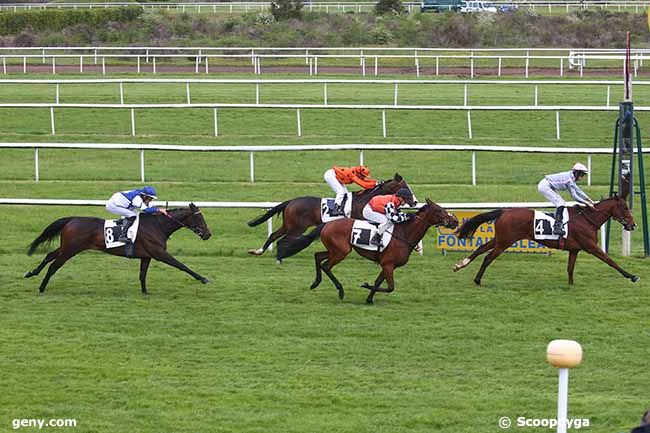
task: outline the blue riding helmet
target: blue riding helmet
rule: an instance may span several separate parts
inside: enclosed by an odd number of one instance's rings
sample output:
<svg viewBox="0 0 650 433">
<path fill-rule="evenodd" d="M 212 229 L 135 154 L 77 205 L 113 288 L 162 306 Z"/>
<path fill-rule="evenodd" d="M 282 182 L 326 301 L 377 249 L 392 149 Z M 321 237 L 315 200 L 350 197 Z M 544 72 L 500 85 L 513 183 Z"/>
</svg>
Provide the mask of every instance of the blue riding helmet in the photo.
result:
<svg viewBox="0 0 650 433">
<path fill-rule="evenodd" d="M 147 196 L 152 198 L 153 199 L 157 199 L 157 193 L 154 187 L 148 186 L 144 186 L 141 191 L 141 195 Z"/>
</svg>

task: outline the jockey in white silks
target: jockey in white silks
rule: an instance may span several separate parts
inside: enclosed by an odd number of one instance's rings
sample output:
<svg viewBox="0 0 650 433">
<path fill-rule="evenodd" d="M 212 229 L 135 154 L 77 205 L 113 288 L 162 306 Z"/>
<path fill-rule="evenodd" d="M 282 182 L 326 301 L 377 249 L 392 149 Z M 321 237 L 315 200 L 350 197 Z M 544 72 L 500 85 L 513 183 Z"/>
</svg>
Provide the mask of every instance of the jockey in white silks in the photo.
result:
<svg viewBox="0 0 650 433">
<path fill-rule="evenodd" d="M 555 221 L 553 229 L 553 234 L 561 236 L 564 236 L 563 221 L 563 213 L 566 203 L 557 191 L 568 191 L 573 199 L 578 202 L 586 204 L 588 206 L 593 207 L 594 203 L 585 192 L 580 189 L 576 183 L 588 173 L 587 167 L 580 163 L 576 163 L 570 171 L 563 172 L 547 175 L 538 183 L 538 190 L 542 195 L 556 206 Z"/>
</svg>

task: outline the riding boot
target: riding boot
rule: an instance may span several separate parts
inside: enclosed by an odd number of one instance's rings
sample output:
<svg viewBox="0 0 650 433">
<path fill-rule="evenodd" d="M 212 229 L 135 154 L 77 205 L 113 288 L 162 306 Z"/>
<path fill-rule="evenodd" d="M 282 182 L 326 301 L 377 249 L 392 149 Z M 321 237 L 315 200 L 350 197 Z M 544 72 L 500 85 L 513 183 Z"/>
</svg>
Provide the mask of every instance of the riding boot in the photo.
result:
<svg viewBox="0 0 650 433">
<path fill-rule="evenodd" d="M 129 239 L 128 238 L 125 242 L 125 256 L 128 258 L 134 258 L 135 256 L 135 246 L 133 242 Z"/>
<path fill-rule="evenodd" d="M 344 216 L 344 210 L 341 205 L 334 203 L 330 212 L 330 217 Z"/>
<path fill-rule="evenodd" d="M 382 237 L 387 228 L 389 223 L 383 223 L 378 226 L 375 234 L 371 240 L 371 243 L 376 246 L 380 249 L 383 248 Z"/>
<path fill-rule="evenodd" d="M 556 209 L 555 218 L 555 223 L 553 229 L 553 234 L 561 237 L 564 236 L 563 220 L 563 216 L 564 206 L 560 206 Z"/>
<path fill-rule="evenodd" d="M 121 230 L 120 235 L 117 240 L 119 242 L 128 242 L 129 240 L 127 236 L 128 232 L 128 230 L 134 221 L 136 217 L 128 217 L 121 220 Z"/>
</svg>

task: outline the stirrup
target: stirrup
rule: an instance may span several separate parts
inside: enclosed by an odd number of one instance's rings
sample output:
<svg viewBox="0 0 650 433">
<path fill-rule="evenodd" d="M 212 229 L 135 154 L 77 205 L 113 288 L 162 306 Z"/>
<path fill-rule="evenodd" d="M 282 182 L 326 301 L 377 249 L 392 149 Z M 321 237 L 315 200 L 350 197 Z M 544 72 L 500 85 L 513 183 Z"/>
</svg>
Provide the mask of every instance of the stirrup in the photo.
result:
<svg viewBox="0 0 650 433">
<path fill-rule="evenodd" d="M 375 234 L 371 240 L 371 244 L 380 248 L 384 247 L 383 246 L 382 241 L 382 236 L 377 233 L 375 233 Z"/>
</svg>

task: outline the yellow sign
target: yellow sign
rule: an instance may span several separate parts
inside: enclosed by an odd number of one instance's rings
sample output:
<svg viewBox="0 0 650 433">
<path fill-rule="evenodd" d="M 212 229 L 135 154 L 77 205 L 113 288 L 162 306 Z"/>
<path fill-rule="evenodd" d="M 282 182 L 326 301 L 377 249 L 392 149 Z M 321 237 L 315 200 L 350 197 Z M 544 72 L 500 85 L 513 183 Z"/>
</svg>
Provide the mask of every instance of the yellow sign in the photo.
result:
<svg viewBox="0 0 650 433">
<path fill-rule="evenodd" d="M 442 227 L 439 227 L 436 242 L 438 249 L 446 251 L 465 251 L 472 252 L 482 245 L 494 238 L 494 232 L 495 230 L 493 222 L 480 225 L 473 236 L 466 239 L 458 239 L 454 234 L 454 230 Z M 533 240 L 524 239 L 517 242 L 507 249 L 506 252 L 535 253 L 550 253 L 551 249 L 544 246 Z M 481 213 L 476 211 L 455 211 L 449 213 L 455 215 L 458 219 L 460 225 L 475 216 Z"/>
</svg>

